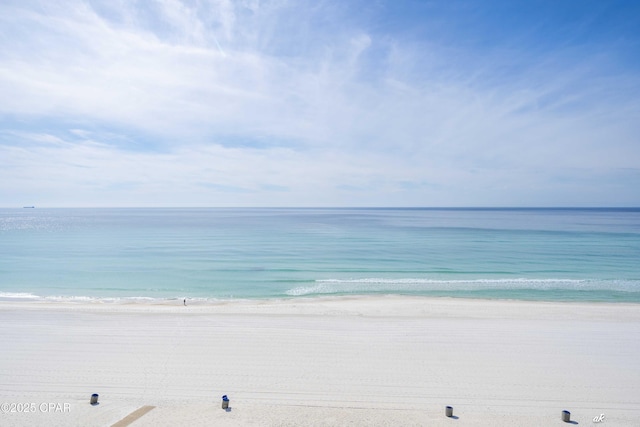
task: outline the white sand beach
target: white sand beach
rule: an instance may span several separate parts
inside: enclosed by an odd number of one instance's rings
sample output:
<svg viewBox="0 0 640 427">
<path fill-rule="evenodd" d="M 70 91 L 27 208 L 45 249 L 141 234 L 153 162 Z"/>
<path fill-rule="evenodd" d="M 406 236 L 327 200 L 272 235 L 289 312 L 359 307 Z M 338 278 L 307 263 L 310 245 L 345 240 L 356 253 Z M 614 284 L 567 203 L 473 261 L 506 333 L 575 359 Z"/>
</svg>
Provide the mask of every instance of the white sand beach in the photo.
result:
<svg viewBox="0 0 640 427">
<path fill-rule="evenodd" d="M 577 425 L 592 425 L 594 417 L 604 414 L 603 426 L 640 426 L 640 309 L 639 305 L 466 300 L 383 296 L 233 302 L 182 306 L 182 302 L 159 304 L 0 302 L 0 397 L 2 426 L 362 426 L 563 426 L 561 410 L 568 410 Z M 221 409 L 221 395 L 229 395 L 229 411 Z M 92 393 L 100 394 L 97 406 L 89 403 Z M 446 405 L 452 406 L 454 418 L 445 417 Z"/>
</svg>

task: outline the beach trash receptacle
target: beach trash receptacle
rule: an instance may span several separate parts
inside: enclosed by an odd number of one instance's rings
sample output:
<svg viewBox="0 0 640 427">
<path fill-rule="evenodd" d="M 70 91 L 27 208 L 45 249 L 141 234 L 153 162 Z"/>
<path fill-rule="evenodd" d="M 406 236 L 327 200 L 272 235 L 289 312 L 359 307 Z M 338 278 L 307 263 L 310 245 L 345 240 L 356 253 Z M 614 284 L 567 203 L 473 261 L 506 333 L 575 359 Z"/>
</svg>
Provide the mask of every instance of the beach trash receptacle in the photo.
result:
<svg viewBox="0 0 640 427">
<path fill-rule="evenodd" d="M 566 410 L 563 410 L 562 413 L 562 421 L 566 422 L 570 422 L 570 412 Z"/>
<path fill-rule="evenodd" d="M 447 417 L 452 417 L 453 415 L 453 410 L 452 406 L 446 406 L 446 410 L 445 412 Z"/>
<path fill-rule="evenodd" d="M 98 403 L 98 399 L 99 395 L 97 394 L 93 394 L 91 395 L 90 404 L 94 405 Z"/>
<path fill-rule="evenodd" d="M 227 395 L 223 395 L 225 396 L 222 396 L 222 409 L 228 409 L 229 403 L 229 399 Z"/>
</svg>

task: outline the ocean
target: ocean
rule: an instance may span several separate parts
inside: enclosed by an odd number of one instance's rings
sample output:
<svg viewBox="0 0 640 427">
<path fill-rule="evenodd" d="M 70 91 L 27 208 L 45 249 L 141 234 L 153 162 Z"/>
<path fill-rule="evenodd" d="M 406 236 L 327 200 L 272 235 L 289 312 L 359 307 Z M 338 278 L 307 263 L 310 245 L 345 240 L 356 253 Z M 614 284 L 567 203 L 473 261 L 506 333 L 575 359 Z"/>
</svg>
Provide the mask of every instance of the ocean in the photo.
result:
<svg viewBox="0 0 640 427">
<path fill-rule="evenodd" d="M 37 209 L 0 209 L 0 300 L 20 300 L 116 302 L 179 301 L 187 297 L 190 302 L 243 299 L 297 298 L 318 296 L 388 294 L 470 298 L 563 301 L 591 301 L 640 303 L 640 208 L 607 209 L 401 208 L 282 208 L 262 209 L 203 208 Z"/>
</svg>

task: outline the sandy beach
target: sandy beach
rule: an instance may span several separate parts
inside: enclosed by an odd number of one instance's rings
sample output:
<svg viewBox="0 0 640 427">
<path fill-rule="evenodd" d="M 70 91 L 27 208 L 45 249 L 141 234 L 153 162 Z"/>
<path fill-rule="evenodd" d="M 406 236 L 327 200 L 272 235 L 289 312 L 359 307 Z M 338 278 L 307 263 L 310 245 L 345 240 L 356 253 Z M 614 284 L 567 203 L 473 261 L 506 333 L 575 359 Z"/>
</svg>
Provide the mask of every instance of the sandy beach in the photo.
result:
<svg viewBox="0 0 640 427">
<path fill-rule="evenodd" d="M 574 424 L 589 425 L 599 416 L 604 426 L 640 426 L 640 306 L 628 304 L 520 302 L 385 296 L 222 302 L 213 304 L 151 303 L 119 304 L 97 303 L 0 302 L 0 378 L 1 426 L 343 426 L 537 426 L 562 425 L 561 412 L 568 409 Z M 229 410 L 221 409 L 221 395 L 229 395 Z M 452 405 L 454 418 L 445 417 L 445 406 Z M 98 405 L 88 403 L 93 393 L 99 394 Z"/>
</svg>

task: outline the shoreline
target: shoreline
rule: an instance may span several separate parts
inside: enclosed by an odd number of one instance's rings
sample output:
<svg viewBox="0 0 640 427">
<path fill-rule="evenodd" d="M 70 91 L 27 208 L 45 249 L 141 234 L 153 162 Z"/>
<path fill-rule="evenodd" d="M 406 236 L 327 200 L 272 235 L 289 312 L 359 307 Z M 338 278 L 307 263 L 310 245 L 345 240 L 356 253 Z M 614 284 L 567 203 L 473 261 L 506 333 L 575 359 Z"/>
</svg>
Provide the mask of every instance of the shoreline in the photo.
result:
<svg viewBox="0 0 640 427">
<path fill-rule="evenodd" d="M 53 303 L 98 304 L 125 305 L 130 304 L 150 304 L 169 305 L 180 303 L 185 299 L 196 305 L 211 305 L 240 302 L 257 302 L 337 299 L 380 298 L 387 298 L 391 297 L 413 299 L 419 299 L 475 301 L 489 301 L 559 303 L 565 303 L 569 304 L 578 303 L 610 304 L 615 305 L 623 304 L 638 305 L 640 301 L 615 299 L 572 299 L 568 298 L 556 299 L 510 297 L 504 296 L 495 297 L 441 294 L 399 293 L 390 291 L 386 292 L 360 293 L 356 292 L 298 295 L 278 295 L 259 297 L 192 297 L 188 296 L 170 297 L 126 296 L 111 296 L 53 295 L 41 296 L 28 293 L 12 292 L 0 292 L 0 303 Z"/>
<path fill-rule="evenodd" d="M 0 402 L 69 403 L 69 413 L 2 413 L 2 425 L 85 425 L 110 426 L 143 407 L 155 407 L 135 421 L 135 426 L 170 425 L 277 426 L 286 425 L 416 425 L 449 425 L 452 421 L 444 415 L 444 406 L 453 405 L 458 426 L 531 426 L 560 424 L 561 410 L 571 410 L 571 418 L 584 425 L 603 412 L 609 425 L 636 426 L 640 417 L 640 373 L 636 358 L 640 351 L 640 313 L 637 304 L 541 302 L 388 296 L 309 297 L 277 300 L 246 300 L 203 305 L 0 302 L 0 335 L 5 347 L 0 354 Z M 229 394 L 231 412 L 220 409 L 220 396 Z M 88 405 L 92 392 L 100 394 L 100 405 Z"/>
<path fill-rule="evenodd" d="M 145 299 L 109 301 L 97 300 L 88 301 L 46 300 L 0 300 L 0 311 L 17 309 L 34 310 L 140 313 L 227 314 L 251 314 L 344 315 L 406 317 L 417 317 L 433 315 L 459 316 L 464 317 L 474 316 L 474 308 L 478 309 L 482 316 L 493 316 L 492 312 L 487 312 L 486 308 L 497 308 L 495 316 L 509 315 L 518 318 L 535 318 L 543 311 L 547 314 L 554 313 L 565 317 L 572 312 L 576 316 L 582 309 L 591 314 L 606 313 L 609 317 L 612 310 L 633 317 L 640 322 L 640 304 L 631 302 L 522 300 L 518 299 L 489 299 L 454 297 L 441 297 L 389 294 L 355 294 L 353 295 L 340 295 L 247 299 L 192 300 L 187 297 L 185 306 L 182 299 Z"/>
</svg>

